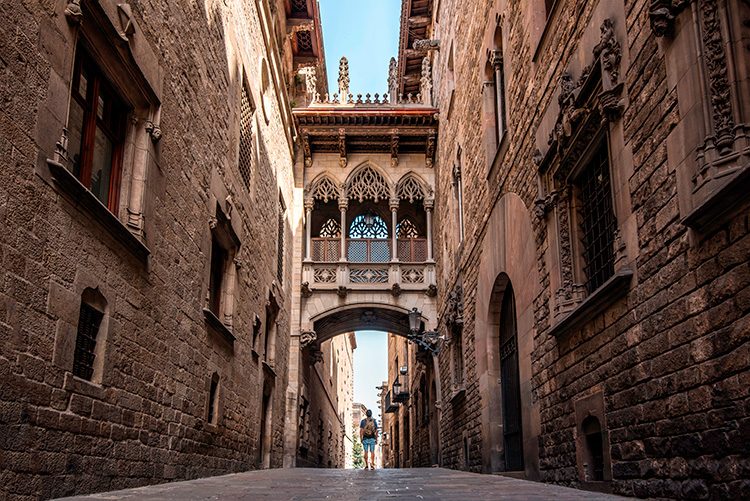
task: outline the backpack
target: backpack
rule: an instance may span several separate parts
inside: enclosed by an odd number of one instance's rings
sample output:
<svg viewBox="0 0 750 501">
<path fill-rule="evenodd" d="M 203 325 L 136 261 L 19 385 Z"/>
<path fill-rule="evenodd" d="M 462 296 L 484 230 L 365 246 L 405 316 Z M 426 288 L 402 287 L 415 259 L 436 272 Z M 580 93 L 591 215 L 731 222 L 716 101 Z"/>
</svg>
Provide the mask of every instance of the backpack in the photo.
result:
<svg viewBox="0 0 750 501">
<path fill-rule="evenodd" d="M 374 419 L 370 418 L 366 418 L 366 423 L 363 429 L 363 436 L 366 438 L 374 438 L 376 434 L 377 427 Z"/>
</svg>

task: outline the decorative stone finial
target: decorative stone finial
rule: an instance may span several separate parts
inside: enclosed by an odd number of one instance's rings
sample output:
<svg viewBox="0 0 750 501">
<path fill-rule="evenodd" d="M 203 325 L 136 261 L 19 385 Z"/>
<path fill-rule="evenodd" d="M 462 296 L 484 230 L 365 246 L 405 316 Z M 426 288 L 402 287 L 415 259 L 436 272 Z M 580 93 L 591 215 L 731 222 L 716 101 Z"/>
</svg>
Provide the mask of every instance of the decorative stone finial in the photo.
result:
<svg viewBox="0 0 750 501">
<path fill-rule="evenodd" d="M 388 85 L 388 95 L 394 97 L 398 94 L 398 78 L 397 61 L 393 56 L 390 60 L 389 68 Z"/>
<path fill-rule="evenodd" d="M 420 82 L 421 84 L 422 104 L 429 106 L 433 105 L 432 104 L 432 70 L 430 67 L 430 59 L 426 57 L 422 59 L 422 79 Z"/>
<path fill-rule="evenodd" d="M 339 94 L 341 97 L 341 104 L 345 104 L 348 102 L 347 97 L 349 94 L 349 85 L 350 81 L 349 74 L 348 61 L 346 57 L 342 57 L 340 61 L 339 68 L 339 75 L 338 79 L 339 87 Z"/>
</svg>

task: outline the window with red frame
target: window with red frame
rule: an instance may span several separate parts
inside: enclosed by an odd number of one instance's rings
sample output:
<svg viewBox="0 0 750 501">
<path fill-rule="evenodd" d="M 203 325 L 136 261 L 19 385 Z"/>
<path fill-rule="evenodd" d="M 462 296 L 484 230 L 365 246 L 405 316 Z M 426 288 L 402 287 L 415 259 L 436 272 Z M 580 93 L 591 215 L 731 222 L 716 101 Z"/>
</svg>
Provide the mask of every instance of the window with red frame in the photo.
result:
<svg viewBox="0 0 750 501">
<path fill-rule="evenodd" d="M 69 140 L 68 149 L 72 172 L 86 188 L 90 190 L 111 212 L 117 215 L 118 210 L 126 107 L 116 95 L 95 64 L 83 50 L 78 49 L 74 72 L 69 116 L 68 133 Z"/>
</svg>

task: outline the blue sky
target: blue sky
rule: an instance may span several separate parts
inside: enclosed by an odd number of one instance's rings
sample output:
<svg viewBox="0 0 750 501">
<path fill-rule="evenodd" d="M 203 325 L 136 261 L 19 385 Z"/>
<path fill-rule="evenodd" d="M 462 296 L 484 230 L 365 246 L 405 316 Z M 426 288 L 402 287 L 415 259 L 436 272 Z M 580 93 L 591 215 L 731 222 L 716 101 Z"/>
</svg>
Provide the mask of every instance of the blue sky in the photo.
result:
<svg viewBox="0 0 750 501">
<path fill-rule="evenodd" d="M 373 414 L 377 418 L 380 425 L 380 410 L 377 406 L 379 400 L 378 391 L 375 387 L 381 385 L 383 381 L 387 379 L 387 334 L 379 331 L 357 331 L 356 336 L 357 347 L 354 351 L 354 401 L 364 404 L 368 408 L 373 410 Z"/>
<path fill-rule="evenodd" d="M 381 95 L 387 92 L 387 81 L 390 57 L 398 57 L 398 47 L 401 0 L 360 0 L 356 1 L 330 0 L 319 0 L 330 95 L 338 92 L 338 70 L 340 57 L 345 56 L 349 62 L 350 91 L 353 95 L 371 93 L 377 93 Z"/>
<path fill-rule="evenodd" d="M 349 64 L 350 94 L 383 94 L 387 92 L 387 82 L 390 57 L 398 57 L 398 47 L 401 0 L 319 0 L 330 95 L 338 92 L 338 73 L 339 61 L 342 56 L 347 57 Z M 368 406 L 379 419 L 377 388 L 387 377 L 387 333 L 372 331 L 360 331 L 356 333 L 357 348 L 354 352 L 354 400 Z"/>
</svg>

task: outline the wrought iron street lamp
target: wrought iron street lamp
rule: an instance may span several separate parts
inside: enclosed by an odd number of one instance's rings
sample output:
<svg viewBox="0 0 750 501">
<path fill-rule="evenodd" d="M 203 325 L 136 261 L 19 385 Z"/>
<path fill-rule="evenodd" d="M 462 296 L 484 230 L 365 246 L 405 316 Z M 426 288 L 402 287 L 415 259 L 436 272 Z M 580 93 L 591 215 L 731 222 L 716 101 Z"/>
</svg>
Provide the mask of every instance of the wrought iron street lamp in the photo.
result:
<svg viewBox="0 0 750 501">
<path fill-rule="evenodd" d="M 440 351 L 440 342 L 444 337 L 439 336 L 437 330 L 426 331 L 422 330 L 421 314 L 415 306 L 408 314 L 409 322 L 409 332 L 408 336 L 409 342 L 415 342 L 428 351 L 435 355 L 437 355 Z"/>
</svg>

